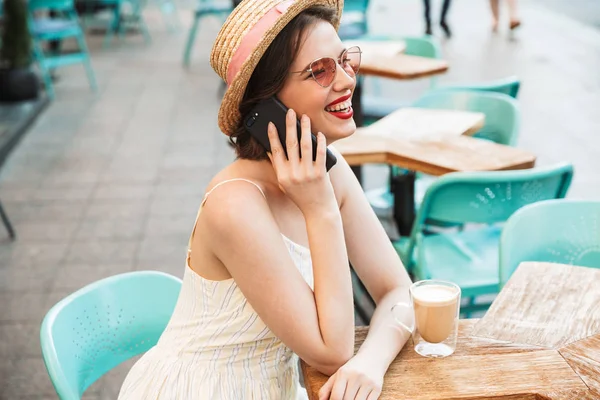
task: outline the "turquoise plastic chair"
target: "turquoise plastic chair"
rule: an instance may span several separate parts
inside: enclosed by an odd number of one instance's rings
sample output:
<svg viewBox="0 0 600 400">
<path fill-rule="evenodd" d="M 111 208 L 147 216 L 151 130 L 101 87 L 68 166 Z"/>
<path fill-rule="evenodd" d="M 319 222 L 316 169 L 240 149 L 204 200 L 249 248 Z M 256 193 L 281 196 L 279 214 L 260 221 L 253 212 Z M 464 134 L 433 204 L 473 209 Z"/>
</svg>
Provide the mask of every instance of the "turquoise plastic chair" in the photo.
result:
<svg viewBox="0 0 600 400">
<path fill-rule="evenodd" d="M 338 32 L 338 34 L 342 40 L 361 38 L 368 33 L 368 23 L 367 12 L 369 4 L 369 0 L 344 0 L 344 6 L 343 13 Z"/>
<path fill-rule="evenodd" d="M 485 91 L 457 90 L 437 90 L 429 92 L 413 103 L 413 107 L 437 109 L 457 110 L 479 112 L 485 114 L 485 126 L 473 136 L 490 140 L 496 143 L 514 146 L 517 142 L 520 125 L 520 111 L 517 101 L 509 95 Z"/>
<path fill-rule="evenodd" d="M 500 144 L 509 145 L 516 144 L 520 127 L 520 111 L 516 99 L 504 94 L 484 91 L 456 90 L 437 90 L 429 92 L 415 102 L 412 106 L 421 108 L 440 109 L 448 109 L 481 112 L 485 115 L 485 126 L 473 136 L 493 141 Z M 391 217 L 393 206 L 393 195 L 389 186 L 372 189 L 366 192 L 368 200 L 378 216 L 385 217 Z M 422 200 L 426 190 L 437 178 L 423 174 L 418 174 L 415 184 L 415 204 L 417 208 Z M 390 170 L 391 177 L 402 172 L 393 166 Z M 431 225 L 440 225 L 433 221 L 429 221 Z"/>
<path fill-rule="evenodd" d="M 365 125 L 369 125 L 398 109 L 407 105 L 396 102 L 392 99 L 380 97 L 382 78 L 377 78 L 369 77 L 372 84 L 373 93 L 364 92 L 362 98 L 362 103 Z M 442 53 L 441 48 L 437 40 L 433 36 L 411 37 L 401 37 L 397 38 L 377 36 L 367 36 L 360 39 L 363 40 L 404 40 L 406 47 L 404 54 L 424 57 L 438 59 L 442 58 Z M 430 87 L 435 87 L 437 84 L 437 76 L 430 78 Z"/>
<path fill-rule="evenodd" d="M 143 16 L 143 9 L 146 4 L 146 0 L 102 0 L 104 4 L 114 4 L 113 11 L 113 17 L 105 37 L 103 45 L 105 47 L 109 47 L 115 34 L 121 39 L 123 38 L 128 27 L 131 27 L 140 31 L 146 44 L 151 43 L 151 37 L 147 25 Z M 130 13 L 125 14 L 121 11 L 125 3 L 130 3 Z"/>
<path fill-rule="evenodd" d="M 449 173 L 439 178 L 429 187 L 414 222 L 410 237 L 399 240 L 394 244 L 405 265 L 417 280 L 437 279 L 455 282 L 463 290 L 463 298 L 473 298 L 480 295 L 497 293 L 499 286 L 499 272 L 498 253 L 501 225 L 517 210 L 526 205 L 540 201 L 565 197 L 572 179 L 573 169 L 571 163 L 526 170 Z M 459 231 L 428 233 L 426 222 L 431 219 L 454 224 L 484 224 Z M 487 308 L 489 304 L 475 304 L 471 303 L 461 310 L 466 313 Z"/>
<path fill-rule="evenodd" d="M 540 202 L 524 207 L 511 216 L 505 225 L 500 238 L 500 251 L 499 255 L 500 265 L 499 280 L 502 288 L 521 262 L 530 261 L 551 262 L 589 267 L 600 268 L 600 201 L 570 200 L 565 199 Z"/>
<path fill-rule="evenodd" d="M 464 84 L 436 87 L 435 90 L 451 90 L 466 91 L 464 90 L 479 91 L 501 93 L 509 96 L 513 98 L 517 98 L 521 83 L 518 77 L 514 76 L 508 77 L 492 81 L 469 84 Z"/>
<path fill-rule="evenodd" d="M 124 361 L 146 351 L 156 344 L 172 315 L 181 287 L 181 280 L 168 274 L 156 271 L 138 271 L 118 275 L 103 279 L 89 285 L 68 296 L 52 307 L 43 320 L 40 335 L 43 358 L 49 375 L 58 395 L 61 400 L 79 400 L 88 387 L 107 372 Z"/>
<path fill-rule="evenodd" d="M 28 0 L 29 14 L 29 25 L 33 42 L 32 47 L 35 60 L 38 63 L 48 96 L 53 99 L 55 95 L 50 71 L 56 68 L 79 63 L 84 65 L 90 85 L 93 91 L 97 91 L 96 78 L 91 63 L 87 46 L 84 35 L 79 22 L 78 16 L 75 10 L 73 0 Z M 77 52 L 66 54 L 57 53 L 53 54 L 46 54 L 43 49 L 43 43 L 49 41 L 55 41 L 59 43 L 63 40 L 71 37 L 75 38 L 79 48 Z M 34 18 L 34 12 L 45 10 L 55 11 L 59 16 L 51 18 Z"/>
<path fill-rule="evenodd" d="M 195 40 L 200 20 L 205 17 L 211 16 L 222 17 L 226 17 L 233 9 L 231 3 L 227 3 L 211 0 L 199 0 L 197 8 L 195 11 L 193 23 L 190 29 L 184 52 L 183 62 L 184 66 L 189 66 L 191 57 L 191 53 Z"/>
</svg>

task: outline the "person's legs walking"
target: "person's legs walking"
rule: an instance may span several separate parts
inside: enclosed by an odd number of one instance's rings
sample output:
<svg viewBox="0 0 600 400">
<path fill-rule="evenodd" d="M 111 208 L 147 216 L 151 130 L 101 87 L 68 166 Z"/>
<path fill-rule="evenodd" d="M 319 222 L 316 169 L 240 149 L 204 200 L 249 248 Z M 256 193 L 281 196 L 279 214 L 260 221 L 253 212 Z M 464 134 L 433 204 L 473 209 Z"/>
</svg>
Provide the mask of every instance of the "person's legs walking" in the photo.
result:
<svg viewBox="0 0 600 400">
<path fill-rule="evenodd" d="M 447 25 L 446 16 L 450 6 L 451 0 L 444 0 L 442 7 L 441 15 L 440 20 L 440 25 L 444 32 L 446 36 L 446 37 L 450 38 L 451 36 L 451 32 L 449 26 Z"/>
<path fill-rule="evenodd" d="M 493 20 L 492 21 L 492 29 L 495 33 L 496 32 L 498 28 L 499 14 L 499 0 L 490 0 L 490 5 L 492 13 Z"/>
<path fill-rule="evenodd" d="M 426 29 L 425 33 L 428 35 L 432 35 L 431 23 L 430 8 L 430 0 L 423 0 L 424 6 L 424 15 L 425 19 Z"/>
<path fill-rule="evenodd" d="M 520 26 L 520 22 L 517 11 L 517 0 L 506 0 L 508 5 L 510 24 L 510 28 L 511 30 L 516 28 Z"/>
</svg>

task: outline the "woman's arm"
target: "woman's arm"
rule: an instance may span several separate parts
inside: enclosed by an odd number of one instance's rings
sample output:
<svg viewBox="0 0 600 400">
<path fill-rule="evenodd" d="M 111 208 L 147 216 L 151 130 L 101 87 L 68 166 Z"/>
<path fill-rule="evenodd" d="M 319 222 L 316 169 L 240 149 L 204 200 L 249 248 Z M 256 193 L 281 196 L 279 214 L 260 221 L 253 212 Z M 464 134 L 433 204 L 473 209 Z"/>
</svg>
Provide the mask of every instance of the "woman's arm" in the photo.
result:
<svg viewBox="0 0 600 400">
<path fill-rule="evenodd" d="M 353 381 L 363 381 L 362 387 L 372 386 L 373 396 L 368 398 L 377 398 L 385 372 L 411 335 L 397 323 L 391 311 L 392 306 L 397 303 L 409 301 L 409 288 L 412 283 L 401 261 L 382 226 L 369 204 L 359 183 L 343 157 L 338 152 L 338 164 L 332 171 L 332 182 L 337 195 L 341 200 L 341 213 L 344 226 L 345 238 L 350 260 L 354 269 L 377 305 L 371 323 L 367 338 L 354 358 L 341 368 L 321 390 L 321 398 L 342 399 L 345 393 L 351 399 L 354 394 L 347 391 L 362 390 L 360 385 L 356 385 Z M 413 325 L 413 315 L 409 309 L 398 309 L 397 315 L 408 327 Z"/>
<path fill-rule="evenodd" d="M 249 302 L 265 323 L 282 341 L 307 362 L 324 373 L 331 374 L 353 356 L 354 340 L 354 319 L 351 280 L 340 212 L 330 180 L 325 171 L 325 138 L 320 134 L 316 163 L 309 157 L 298 159 L 298 145 L 302 146 L 304 155 L 313 153 L 310 135 L 303 135 L 299 145 L 295 128 L 296 116 L 292 116 L 288 130 L 288 148 L 289 160 L 286 159 L 276 132 L 270 131 L 272 158 L 280 186 L 295 203 L 304 215 L 311 253 L 314 278 L 314 293 L 309 287 L 294 264 L 267 203 L 260 193 L 253 187 L 244 183 L 226 185 L 210 195 L 201 218 L 211 235 L 202 239 L 210 241 L 210 246 L 216 256 L 229 272 Z M 303 131 L 310 133 L 309 121 L 302 118 Z"/>
</svg>

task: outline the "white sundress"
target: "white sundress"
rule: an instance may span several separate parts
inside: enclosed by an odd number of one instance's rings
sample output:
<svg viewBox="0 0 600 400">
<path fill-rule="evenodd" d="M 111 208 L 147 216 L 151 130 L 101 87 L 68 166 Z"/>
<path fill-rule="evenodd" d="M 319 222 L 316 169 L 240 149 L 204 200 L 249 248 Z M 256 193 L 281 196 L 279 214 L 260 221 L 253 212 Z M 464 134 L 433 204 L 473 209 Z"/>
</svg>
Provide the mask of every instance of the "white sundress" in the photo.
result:
<svg viewBox="0 0 600 400">
<path fill-rule="evenodd" d="M 157 344 L 138 360 L 127 375 L 119 394 L 118 400 L 189 400 L 193 399 L 210 400 L 251 400 L 307 399 L 307 393 L 299 384 L 298 357 L 273 334 L 250 305 L 233 279 L 214 281 L 206 279 L 195 273 L 189 266 L 189 249 L 182 288 L 172 317 Z M 313 271 L 309 249 L 294 242 L 282 235 L 294 263 L 310 287 L 313 288 Z M 220 185 L 232 181 L 246 181 L 256 186 L 264 196 L 261 188 L 254 182 L 239 178 L 221 182 L 206 194 L 198 212 L 198 217 L 209 194 Z"/>
</svg>

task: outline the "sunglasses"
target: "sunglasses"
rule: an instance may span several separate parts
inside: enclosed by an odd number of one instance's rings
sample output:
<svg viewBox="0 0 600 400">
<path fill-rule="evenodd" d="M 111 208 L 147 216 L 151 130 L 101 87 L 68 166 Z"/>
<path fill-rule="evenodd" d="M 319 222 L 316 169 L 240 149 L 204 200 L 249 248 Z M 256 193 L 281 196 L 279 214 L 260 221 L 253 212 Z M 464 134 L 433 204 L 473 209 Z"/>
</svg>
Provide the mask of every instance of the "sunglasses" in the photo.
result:
<svg viewBox="0 0 600 400">
<path fill-rule="evenodd" d="M 343 51 L 339 58 L 336 60 L 330 57 L 326 57 L 320 58 L 311 62 L 308 69 L 291 72 L 294 73 L 304 73 L 309 72 L 314 80 L 322 87 L 327 87 L 331 85 L 335 79 L 338 63 L 343 69 L 347 75 L 353 78 L 357 75 L 360 67 L 362 50 L 357 46 L 353 46 Z"/>
</svg>

